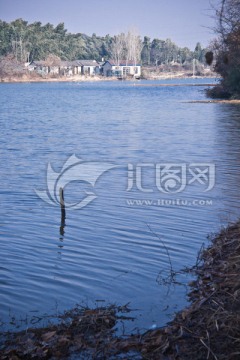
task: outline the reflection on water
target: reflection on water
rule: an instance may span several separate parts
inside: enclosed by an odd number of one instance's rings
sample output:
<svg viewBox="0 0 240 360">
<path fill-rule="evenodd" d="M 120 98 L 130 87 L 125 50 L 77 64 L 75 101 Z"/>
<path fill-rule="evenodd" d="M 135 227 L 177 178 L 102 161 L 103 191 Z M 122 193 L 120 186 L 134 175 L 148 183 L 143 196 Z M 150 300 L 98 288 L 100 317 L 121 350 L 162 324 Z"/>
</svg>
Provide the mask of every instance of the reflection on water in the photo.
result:
<svg viewBox="0 0 240 360">
<path fill-rule="evenodd" d="M 195 264 L 197 254 L 208 233 L 217 231 L 221 226 L 239 216 L 240 195 L 238 190 L 240 161 L 240 107 L 235 105 L 211 104 L 187 104 L 185 100 L 200 100 L 205 97 L 202 87 L 135 87 L 126 82 L 75 84 L 71 83 L 39 84 L 0 84 L 1 183 L 0 232 L 0 318 L 7 321 L 12 314 L 19 318 L 36 311 L 40 314 L 69 308 L 78 302 L 92 305 L 99 299 L 123 304 L 130 301 L 138 317 L 134 326 L 147 329 L 154 323 L 162 326 L 186 301 L 186 288 L 177 284 L 169 289 L 158 283 L 159 274 L 168 273 L 170 256 L 174 271 Z M 49 206 L 36 196 L 34 189 L 46 189 L 46 164 L 51 163 L 56 171 L 60 171 L 66 160 L 74 154 L 86 161 L 109 162 L 118 166 L 101 176 L 94 188 L 97 198 L 85 208 L 77 211 L 67 211 L 66 218 L 62 216 L 60 207 Z M 134 186 L 132 190 L 127 192 L 128 163 L 135 166 L 140 163 L 171 163 L 178 164 L 211 163 L 216 165 L 216 184 L 210 192 L 204 192 L 200 184 L 194 183 L 178 194 L 163 194 L 155 187 L 153 193 L 142 193 Z M 177 199 L 185 201 L 211 201 L 211 205 L 187 206 L 165 206 L 130 204 L 129 200 L 150 200 Z M 74 203 L 86 192 L 93 191 L 90 185 L 73 182 L 64 190 L 68 201 Z M 185 285 L 188 281 L 186 275 L 180 274 L 177 280 Z M 145 180 L 148 186 L 154 180 L 150 174 Z M 206 79 L 192 80 L 206 83 Z"/>
</svg>

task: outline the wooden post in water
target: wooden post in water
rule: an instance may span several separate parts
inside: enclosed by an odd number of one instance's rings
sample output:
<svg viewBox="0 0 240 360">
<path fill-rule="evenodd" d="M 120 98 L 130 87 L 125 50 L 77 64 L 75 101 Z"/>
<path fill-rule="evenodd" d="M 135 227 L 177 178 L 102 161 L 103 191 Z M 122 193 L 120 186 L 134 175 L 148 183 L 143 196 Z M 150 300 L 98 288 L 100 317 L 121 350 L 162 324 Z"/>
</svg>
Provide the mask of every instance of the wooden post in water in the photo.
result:
<svg viewBox="0 0 240 360">
<path fill-rule="evenodd" d="M 60 202 L 61 210 L 61 221 L 60 234 L 62 231 L 64 235 L 64 230 L 66 214 L 65 209 L 64 195 L 63 188 L 60 188 L 59 191 Z"/>
</svg>

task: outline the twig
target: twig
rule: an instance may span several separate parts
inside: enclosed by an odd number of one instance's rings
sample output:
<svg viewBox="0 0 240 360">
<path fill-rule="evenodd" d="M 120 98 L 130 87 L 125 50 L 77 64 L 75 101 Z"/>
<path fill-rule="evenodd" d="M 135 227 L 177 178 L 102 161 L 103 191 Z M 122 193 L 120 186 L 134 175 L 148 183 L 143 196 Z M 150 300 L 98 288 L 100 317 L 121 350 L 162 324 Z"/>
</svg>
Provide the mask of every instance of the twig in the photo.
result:
<svg viewBox="0 0 240 360">
<path fill-rule="evenodd" d="M 161 242 L 163 246 L 166 251 L 168 258 L 170 266 L 171 274 L 176 274 L 176 273 L 173 269 L 172 263 L 168 248 L 167 247 L 162 239 L 157 233 L 153 232 L 153 231 L 148 223 L 147 225 L 152 234 L 156 236 Z"/>
<path fill-rule="evenodd" d="M 201 339 L 200 338 L 200 342 L 205 346 L 208 351 L 208 355 L 207 360 L 209 358 L 209 354 L 211 353 L 215 359 L 215 360 L 219 360 L 218 359 L 216 356 L 206 343 Z"/>
</svg>

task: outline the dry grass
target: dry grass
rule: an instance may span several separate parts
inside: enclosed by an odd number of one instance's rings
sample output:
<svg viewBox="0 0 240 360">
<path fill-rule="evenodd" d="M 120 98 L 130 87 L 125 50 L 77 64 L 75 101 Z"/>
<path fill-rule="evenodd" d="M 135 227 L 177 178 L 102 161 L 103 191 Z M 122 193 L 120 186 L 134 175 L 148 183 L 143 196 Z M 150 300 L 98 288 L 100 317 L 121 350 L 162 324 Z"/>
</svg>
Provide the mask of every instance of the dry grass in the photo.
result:
<svg viewBox="0 0 240 360">
<path fill-rule="evenodd" d="M 225 360 L 235 360 L 240 359 L 240 281 L 239 277 L 240 269 L 240 222 L 221 231 L 221 233 L 214 238 L 210 247 L 201 254 L 203 262 L 196 270 L 197 280 L 191 284 L 192 290 L 189 295 L 191 300 L 191 306 L 177 314 L 175 318 L 168 327 L 162 330 L 158 330 L 145 335 L 144 340 L 147 348 L 143 351 L 147 359 L 165 359 L 202 360 L 206 359 Z"/>
<path fill-rule="evenodd" d="M 33 82 L 31 83 L 40 82 L 86 82 L 107 81 L 111 81 L 116 80 L 116 79 L 112 77 L 92 76 L 77 75 L 71 76 L 58 76 L 50 75 L 42 76 L 36 73 L 28 73 L 24 74 L 20 74 L 19 76 L 15 75 L 0 77 L 0 82 L 5 83 L 26 83 Z"/>
</svg>

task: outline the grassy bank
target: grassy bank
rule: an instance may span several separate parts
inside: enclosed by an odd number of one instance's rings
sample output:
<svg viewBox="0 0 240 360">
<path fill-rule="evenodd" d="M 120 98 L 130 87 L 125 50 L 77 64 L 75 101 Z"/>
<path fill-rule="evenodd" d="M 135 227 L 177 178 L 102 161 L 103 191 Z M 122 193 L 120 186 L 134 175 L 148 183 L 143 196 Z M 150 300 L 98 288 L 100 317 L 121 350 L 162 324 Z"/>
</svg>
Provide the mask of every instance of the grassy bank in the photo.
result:
<svg viewBox="0 0 240 360">
<path fill-rule="evenodd" d="M 79 359 L 141 359 L 164 360 L 168 359 L 189 360 L 236 360 L 240 358 L 240 282 L 239 278 L 240 266 L 240 222 L 239 222 L 224 229 L 212 239 L 209 248 L 203 250 L 200 256 L 201 261 L 199 265 L 192 269 L 196 276 L 196 280 L 190 284 L 191 290 L 189 296 L 191 305 L 177 314 L 172 322 L 165 327 L 149 331 L 144 334 L 137 334 L 130 336 L 117 337 L 114 330 L 119 320 L 124 321 L 130 314 L 128 307 L 119 307 L 113 306 L 95 309 L 75 309 L 63 315 L 61 324 L 39 329 L 29 329 L 25 331 L 9 335 L 5 334 L 7 339 L 1 349 L 1 359 L 17 360 L 22 359 L 62 359 L 69 354 L 78 352 Z"/>
<path fill-rule="evenodd" d="M 43 76 L 39 74 L 31 72 L 33 73 L 18 73 L 5 75 L 0 77 L 0 83 L 11 83 L 42 82 L 73 82 L 106 81 L 115 81 L 118 79 L 115 77 L 91 76 L 78 75 L 70 76 L 65 76 L 49 75 Z M 173 72 L 175 71 L 161 72 L 146 72 L 143 68 L 142 80 L 163 80 L 176 79 L 193 78 L 193 74 L 186 71 L 181 71 Z M 215 73 L 204 73 L 198 76 L 194 76 L 194 79 L 201 78 L 211 78 L 216 77 Z M 134 78 L 130 77 L 126 80 L 134 80 Z"/>
<path fill-rule="evenodd" d="M 106 81 L 117 80 L 115 79 L 110 77 L 94 76 L 83 76 L 79 75 L 69 76 L 46 76 L 44 77 L 37 74 L 26 74 L 22 76 L 7 76 L 0 78 L 0 82 L 3 83 L 21 83 L 48 82 L 89 82 Z"/>
</svg>

